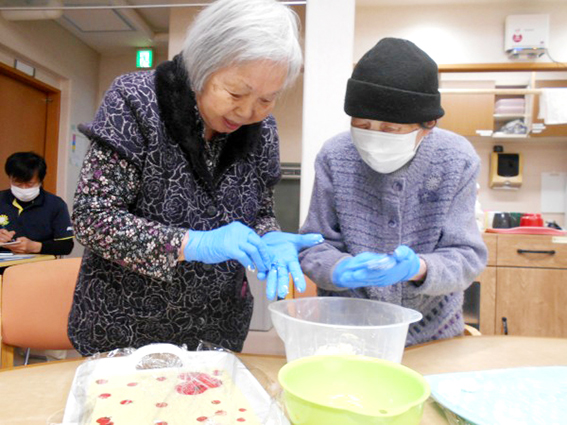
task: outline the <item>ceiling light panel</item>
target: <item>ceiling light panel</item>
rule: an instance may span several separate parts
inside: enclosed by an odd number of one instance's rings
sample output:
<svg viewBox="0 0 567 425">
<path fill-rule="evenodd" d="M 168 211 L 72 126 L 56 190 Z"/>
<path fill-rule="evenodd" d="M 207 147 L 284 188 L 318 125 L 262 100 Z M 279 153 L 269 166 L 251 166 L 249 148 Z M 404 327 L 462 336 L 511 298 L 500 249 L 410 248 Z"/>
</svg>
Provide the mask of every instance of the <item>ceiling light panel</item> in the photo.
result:
<svg viewBox="0 0 567 425">
<path fill-rule="evenodd" d="M 134 26 L 129 23 L 117 10 L 102 9 L 100 10 L 65 10 L 63 17 L 66 21 L 80 31 L 85 33 L 92 32 L 112 32 L 135 31 Z"/>
</svg>

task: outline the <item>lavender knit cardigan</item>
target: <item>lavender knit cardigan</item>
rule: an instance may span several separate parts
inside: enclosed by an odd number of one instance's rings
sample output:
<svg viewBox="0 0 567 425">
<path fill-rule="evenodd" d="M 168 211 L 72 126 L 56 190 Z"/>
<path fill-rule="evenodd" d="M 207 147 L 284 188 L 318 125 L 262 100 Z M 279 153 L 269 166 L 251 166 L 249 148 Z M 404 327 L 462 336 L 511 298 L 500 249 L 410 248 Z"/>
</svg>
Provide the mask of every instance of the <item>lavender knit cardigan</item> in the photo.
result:
<svg viewBox="0 0 567 425">
<path fill-rule="evenodd" d="M 474 212 L 476 184 L 480 161 L 472 146 L 464 137 L 435 127 L 422 141 L 413 160 L 399 170 L 390 174 L 381 174 L 374 171 L 363 162 L 353 144 L 349 133 L 342 133 L 327 141 L 317 157 L 315 165 L 316 177 L 309 212 L 300 233 L 321 232 L 326 242 L 303 251 L 300 255 L 302 269 L 318 286 L 320 295 L 345 296 L 381 300 L 417 310 L 423 314 L 423 320 L 410 326 L 407 345 L 456 336 L 463 333 L 464 323 L 462 314 L 463 292 L 486 265 L 487 250 L 475 221 Z M 423 282 L 404 282 L 386 287 L 369 287 L 347 290 L 335 286 L 331 280 L 332 270 L 342 258 L 364 252 L 391 252 L 402 243 L 410 247 L 427 263 L 427 276 Z"/>
</svg>

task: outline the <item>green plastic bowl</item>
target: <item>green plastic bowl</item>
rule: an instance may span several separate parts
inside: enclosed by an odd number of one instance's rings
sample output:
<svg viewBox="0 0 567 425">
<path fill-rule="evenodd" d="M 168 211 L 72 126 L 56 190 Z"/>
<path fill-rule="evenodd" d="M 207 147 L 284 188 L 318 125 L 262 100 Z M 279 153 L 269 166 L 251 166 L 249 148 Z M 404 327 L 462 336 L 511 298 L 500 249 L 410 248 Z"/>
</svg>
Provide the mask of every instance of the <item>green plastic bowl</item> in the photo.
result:
<svg viewBox="0 0 567 425">
<path fill-rule="evenodd" d="M 372 425 L 376 424 L 403 425 L 419 424 L 422 416 L 424 403 L 430 395 L 430 389 L 426 380 L 419 374 L 411 369 L 393 362 L 371 357 L 354 355 L 344 356 L 327 355 L 305 357 L 293 361 L 283 366 L 278 375 L 279 382 L 283 389 L 284 404 L 289 418 L 294 425 Z"/>
</svg>

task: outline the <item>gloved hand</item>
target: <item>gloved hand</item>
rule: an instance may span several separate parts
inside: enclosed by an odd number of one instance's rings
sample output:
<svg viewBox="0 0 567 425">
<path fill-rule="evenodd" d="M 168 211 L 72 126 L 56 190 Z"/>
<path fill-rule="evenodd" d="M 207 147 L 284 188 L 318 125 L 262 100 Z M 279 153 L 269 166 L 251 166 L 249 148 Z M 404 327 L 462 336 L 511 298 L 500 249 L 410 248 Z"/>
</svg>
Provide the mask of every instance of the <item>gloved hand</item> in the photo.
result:
<svg viewBox="0 0 567 425">
<path fill-rule="evenodd" d="M 264 241 L 250 228 L 239 222 L 234 222 L 210 231 L 198 231 L 190 230 L 188 233 L 188 241 L 183 249 L 183 253 L 185 261 L 198 261 L 209 264 L 219 263 L 230 260 L 236 260 L 245 267 L 252 269 L 256 268 L 260 271 L 265 272 L 269 270 L 272 263 L 270 252 Z"/>
<path fill-rule="evenodd" d="M 282 299 L 289 293 L 289 274 L 291 273 L 295 287 L 301 292 L 305 291 L 306 285 L 304 276 L 299 264 L 298 253 L 302 249 L 310 247 L 323 242 L 323 237 L 319 234 L 305 234 L 303 235 L 275 231 L 265 234 L 262 238 L 270 250 L 273 258 L 272 266 L 267 273 L 267 297 L 271 300 L 275 298 L 276 294 Z M 266 278 L 266 274 L 259 270 L 258 277 L 261 281 Z"/>
<path fill-rule="evenodd" d="M 376 264 L 381 265 L 384 259 L 384 254 L 362 253 L 354 257 L 343 260 L 334 268 L 332 279 L 334 284 L 340 287 L 353 288 L 368 286 L 387 286 L 406 281 L 418 273 L 420 266 L 420 262 L 419 258 L 411 248 L 401 245 L 394 252 L 391 258 L 395 260 L 395 264 L 390 267 L 376 267 Z"/>
</svg>

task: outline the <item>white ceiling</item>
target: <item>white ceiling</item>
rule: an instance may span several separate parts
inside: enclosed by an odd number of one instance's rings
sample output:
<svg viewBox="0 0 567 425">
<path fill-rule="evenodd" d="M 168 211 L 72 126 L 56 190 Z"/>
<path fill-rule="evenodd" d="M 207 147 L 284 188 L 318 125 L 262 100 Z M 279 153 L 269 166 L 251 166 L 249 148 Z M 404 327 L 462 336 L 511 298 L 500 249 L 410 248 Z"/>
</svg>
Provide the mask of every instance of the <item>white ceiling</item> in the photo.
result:
<svg viewBox="0 0 567 425">
<path fill-rule="evenodd" d="M 166 53 L 167 47 L 167 34 L 169 30 L 169 15 L 171 7 L 189 4 L 199 8 L 213 0 L 54 0 L 0 0 L 0 9 L 16 7 L 26 7 L 32 11 L 36 8 L 43 8 L 58 4 L 64 8 L 61 16 L 56 19 L 58 23 L 95 50 L 102 54 L 109 55 L 115 55 L 125 53 L 136 47 L 153 47 L 158 52 Z M 423 6 L 437 4 L 506 3 L 536 3 L 566 1 L 564 0 L 356 0 L 356 6 L 382 6 L 415 5 Z M 138 6 L 135 8 L 128 8 L 128 6 Z"/>
<path fill-rule="evenodd" d="M 58 0 L 0 0 L 0 9 L 10 7 L 27 8 L 26 12 L 35 12 L 49 10 L 50 13 L 58 13 L 48 7 L 63 7 L 62 14 L 55 21 L 92 48 L 102 54 L 109 55 L 117 55 L 130 51 L 134 47 L 152 47 L 159 52 L 167 52 L 167 36 L 169 29 L 169 16 L 171 7 L 177 7 L 181 5 L 192 5 L 199 8 L 213 0 Z M 139 6 L 132 9 L 128 6 Z"/>
</svg>

